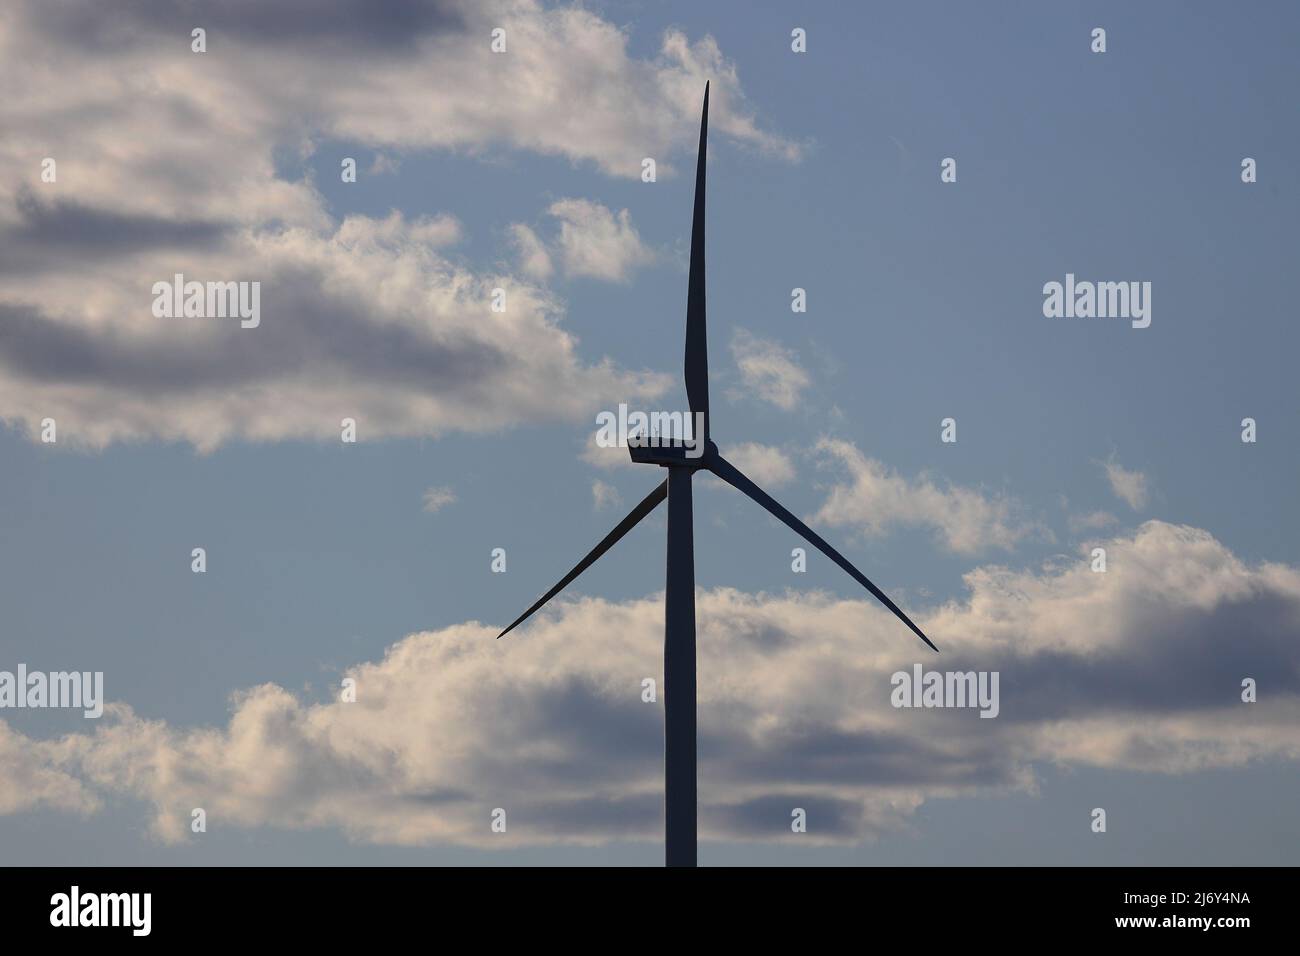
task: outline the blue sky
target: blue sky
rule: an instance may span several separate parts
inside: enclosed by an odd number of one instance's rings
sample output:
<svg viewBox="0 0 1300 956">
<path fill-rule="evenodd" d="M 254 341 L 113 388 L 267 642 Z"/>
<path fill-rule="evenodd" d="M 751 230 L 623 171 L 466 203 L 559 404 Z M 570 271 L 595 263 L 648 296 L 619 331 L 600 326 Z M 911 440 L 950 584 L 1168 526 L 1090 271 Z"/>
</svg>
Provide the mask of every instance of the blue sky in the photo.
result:
<svg viewBox="0 0 1300 956">
<path fill-rule="evenodd" d="M 792 534 L 711 478 L 696 482 L 696 571 L 700 592 L 702 863 L 1294 863 L 1300 680 L 1292 298 L 1297 12 L 1287 4 L 1000 4 L 786 5 L 437 3 L 402 27 L 339 0 L 283 20 L 238 1 L 208 7 L 208 52 L 190 52 L 191 14 L 148 16 L 128 4 L 120 33 L 91 7 L 64 16 L 22 3 L 0 18 L 1 159 L 11 171 L 0 193 L 0 668 L 103 670 L 112 712 L 98 723 L 56 709 L 0 712 L 0 857 L 9 863 L 656 862 L 657 709 L 638 699 L 662 635 L 663 513 L 651 518 L 570 588 L 571 602 L 499 646 L 490 640 L 661 479 L 589 449 L 596 413 L 617 404 L 685 408 L 680 376 L 694 137 L 704 79 L 715 84 L 709 167 L 708 282 L 714 437 L 766 485 L 916 616 L 945 654 L 933 660 L 826 560 L 791 573 Z M 914 662 L 1003 673 L 1000 718 L 891 710 L 888 674 Z M 152 317 L 149 285 L 174 274 L 263 282 L 261 327 Z M 1152 283 L 1152 321 L 1044 318 L 1042 286 L 1065 278 Z M 808 835 L 789 835 L 787 806 L 815 806 Z M 504 283 L 515 309 L 494 320 L 483 293 Z M 532 234 L 551 267 L 529 271 L 518 243 Z M 511 809 L 510 837 L 493 843 L 487 811 Z M 1112 557 L 1104 586 L 1087 568 L 1096 544 Z M 357 705 L 336 700 L 344 675 L 360 675 Z M 207 807 L 209 832 L 189 833 L 190 807 Z M 358 417 L 359 443 L 338 441 L 344 415 Z M 1089 832 L 1091 808 L 1108 808 L 1108 833 Z M 1259 703 L 1239 702 L 1241 678 L 1258 680 Z M 422 504 L 431 487 L 455 498 L 431 513 Z M 487 49 L 496 24 L 507 25 L 507 53 Z M 58 443 L 39 441 L 45 415 L 58 419 Z M 358 182 L 340 182 L 342 158 L 358 158 Z M 660 164 L 656 183 L 637 177 L 643 155 Z M 190 572 L 191 548 L 207 549 L 208 572 Z M 1242 157 L 1258 161 L 1258 183 L 1241 183 Z M 508 573 L 489 572 L 494 547 L 507 549 Z M 792 28 L 807 29 L 808 52 L 790 52 Z M 43 157 L 58 159 L 58 182 L 41 182 Z M 957 182 L 940 183 L 942 158 L 957 159 Z M 944 417 L 957 419 L 957 443 L 939 442 Z M 1258 442 L 1240 441 L 1242 418 L 1257 419 Z M 790 311 L 793 287 L 807 289 L 808 312 Z M 1107 29 L 1106 53 L 1088 49 L 1096 26 Z"/>
</svg>

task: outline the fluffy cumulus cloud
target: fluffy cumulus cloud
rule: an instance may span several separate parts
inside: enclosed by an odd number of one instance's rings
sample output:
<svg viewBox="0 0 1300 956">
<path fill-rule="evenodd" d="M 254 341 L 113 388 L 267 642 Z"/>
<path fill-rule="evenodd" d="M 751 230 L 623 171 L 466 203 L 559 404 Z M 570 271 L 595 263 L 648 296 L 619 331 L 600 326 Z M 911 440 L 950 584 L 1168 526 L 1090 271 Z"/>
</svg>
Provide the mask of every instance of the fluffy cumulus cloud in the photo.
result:
<svg viewBox="0 0 1300 956">
<path fill-rule="evenodd" d="M 527 224 L 511 224 L 511 236 L 523 273 L 538 278 L 545 278 L 553 272 L 555 259 L 559 260 L 565 274 L 570 277 L 586 277 L 615 282 L 627 281 L 636 269 L 654 261 L 656 255 L 641 239 L 631 220 L 629 211 L 625 208 L 616 213 L 599 203 L 583 199 L 563 199 L 552 203 L 546 212 L 559 224 L 554 237 L 548 244 Z"/>
<path fill-rule="evenodd" d="M 1020 516 L 1021 507 L 1009 497 L 987 494 L 977 489 L 939 483 L 925 476 L 912 480 L 898 474 L 879 461 L 864 456 L 851 442 L 824 438 L 816 445 L 820 466 L 831 468 L 846 476 L 847 481 L 834 485 L 813 520 L 831 525 L 849 527 L 869 536 L 885 535 L 894 527 L 919 527 L 932 529 L 940 543 L 951 552 L 971 554 L 993 548 L 1011 549 L 1024 538 L 1041 533 L 1043 527 Z"/>
<path fill-rule="evenodd" d="M 0 720 L 0 768 L 6 780 L 0 787 L 0 814 L 10 814 L 39 809 L 53 809 L 85 815 L 99 810 L 103 804 L 96 795 L 85 787 L 79 778 L 63 769 L 80 743 L 71 740 L 47 741 L 30 739 L 12 730 L 4 721 Z"/>
<path fill-rule="evenodd" d="M 566 273 L 571 276 L 586 276 L 613 281 L 625 281 L 636 268 L 652 261 L 655 256 L 642 242 L 631 222 L 628 210 L 624 209 L 616 213 L 597 203 L 579 199 L 565 199 L 552 204 L 548 212 L 560 222 L 560 230 L 556 242 Z"/>
<path fill-rule="evenodd" d="M 1020 571 L 986 566 L 967 575 L 968 598 L 916 613 L 943 651 L 935 657 L 876 604 L 811 592 L 756 596 L 722 588 L 698 593 L 701 835 L 714 841 L 789 839 L 789 808 L 805 806 L 814 825 L 800 839 L 853 843 L 898 825 L 928 799 L 1034 788 L 1035 768 L 1049 763 L 1176 773 L 1300 757 L 1300 568 L 1245 564 L 1203 530 L 1151 521 L 1130 535 L 1109 539 L 1110 571 L 1093 574 L 1083 552 L 1060 565 Z M 108 798 L 132 797 L 152 806 L 154 834 L 167 841 L 188 839 L 189 808 L 202 805 L 222 825 L 337 828 L 360 842 L 489 845 L 662 839 L 662 710 L 641 700 L 641 680 L 661 676 L 662 594 L 624 603 L 579 598 L 562 602 L 510 639 L 497 641 L 494 627 L 473 622 L 410 636 L 392 646 L 383 660 L 356 666 L 357 701 L 312 702 L 270 683 L 237 694 L 224 727 L 177 728 L 113 704 L 96 729 L 50 742 L 26 739 L 0 724 L 0 811 L 16 814 L 40 804 L 89 813 Z M 999 716 L 983 720 L 973 711 L 891 707 L 891 675 L 916 663 L 957 671 L 998 671 Z M 1268 675 L 1268 704 L 1240 701 L 1241 677 Z M 509 833 L 490 834 L 487 823 L 494 807 L 507 808 Z"/>
<path fill-rule="evenodd" d="M 722 138 L 784 159 L 798 159 L 798 146 L 762 129 L 745 103 L 734 68 L 712 40 L 669 32 L 649 59 L 630 56 L 624 32 L 592 12 L 522 0 L 436 0 L 399 5 L 337 0 L 269 4 L 219 0 L 198 11 L 182 3 L 20 2 L 0 12 L 0 163 L 14 173 L 0 181 L 0 417 L 32 429 L 45 416 L 58 420 L 60 440 L 93 444 L 144 438 L 179 439 L 207 449 L 232 438 L 328 437 L 350 416 L 372 437 L 494 429 L 543 416 L 571 419 L 597 402 L 657 394 L 664 382 L 595 357 L 585 360 L 561 325 L 562 305 L 538 284 L 550 275 L 550 260 L 533 247 L 517 276 L 470 267 L 453 254 L 464 226 L 444 217 L 333 218 L 305 166 L 324 142 L 352 144 L 372 170 L 398 175 L 403 154 L 436 148 L 499 156 L 521 151 L 560 156 L 616 176 L 637 176 L 643 156 L 658 157 L 662 171 L 691 148 L 704 80 L 712 79 L 711 125 Z M 152 284 L 180 272 L 189 280 L 261 282 L 261 325 L 251 330 L 220 320 L 155 318 Z M 620 277 L 639 262 L 630 221 L 599 206 L 564 209 L 574 230 L 561 262 L 580 273 Z M 590 254 L 588 239 L 608 224 L 622 242 L 620 258 L 603 262 Z M 507 53 L 493 54 L 489 40 L 494 27 L 506 29 Z M 206 29 L 207 53 L 191 52 L 193 28 Z M 488 309 L 494 288 L 508 292 L 504 314 Z M 56 181 L 41 181 L 44 159 L 55 161 Z M 337 70 L 344 51 L 354 68 Z"/>
</svg>

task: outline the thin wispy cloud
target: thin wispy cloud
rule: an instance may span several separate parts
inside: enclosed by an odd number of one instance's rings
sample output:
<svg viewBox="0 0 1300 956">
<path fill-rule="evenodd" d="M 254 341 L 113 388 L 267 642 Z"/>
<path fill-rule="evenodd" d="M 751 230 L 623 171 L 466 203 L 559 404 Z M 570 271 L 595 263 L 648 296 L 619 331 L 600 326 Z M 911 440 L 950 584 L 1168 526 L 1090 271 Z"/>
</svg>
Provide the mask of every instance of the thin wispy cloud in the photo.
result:
<svg viewBox="0 0 1300 956">
<path fill-rule="evenodd" d="M 376 153 L 368 167 L 368 172 L 372 175 L 395 175 L 400 171 L 401 165 L 400 159 L 384 153 Z"/>
<path fill-rule="evenodd" d="M 1141 472 L 1125 468 L 1113 456 L 1107 461 L 1100 463 L 1104 470 L 1112 492 L 1136 511 L 1145 508 L 1149 495 L 1147 476 Z"/>
<path fill-rule="evenodd" d="M 427 513 L 435 513 L 458 500 L 454 490 L 449 487 L 431 487 L 424 492 L 422 499 L 422 510 Z"/>
<path fill-rule="evenodd" d="M 1109 512 L 1099 510 L 1081 514 L 1070 514 L 1067 519 L 1069 530 L 1073 533 L 1102 530 L 1113 526 L 1119 523 L 1119 519 Z"/>
<path fill-rule="evenodd" d="M 604 510 L 608 508 L 620 506 L 622 503 L 622 499 L 616 488 L 603 480 L 597 479 L 592 482 L 593 507 L 597 510 Z"/>
</svg>

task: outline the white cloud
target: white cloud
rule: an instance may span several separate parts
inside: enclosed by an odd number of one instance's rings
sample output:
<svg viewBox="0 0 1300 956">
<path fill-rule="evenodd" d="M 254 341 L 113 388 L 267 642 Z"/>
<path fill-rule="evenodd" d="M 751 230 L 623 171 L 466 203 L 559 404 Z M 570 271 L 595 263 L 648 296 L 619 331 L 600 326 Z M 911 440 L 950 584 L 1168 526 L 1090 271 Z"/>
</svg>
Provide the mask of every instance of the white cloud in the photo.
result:
<svg viewBox="0 0 1300 956">
<path fill-rule="evenodd" d="M 1035 766 L 1048 763 L 1176 774 L 1300 756 L 1300 568 L 1271 564 L 1247 566 L 1204 531 L 1151 521 L 1131 536 L 1109 539 L 1110 571 L 1094 575 L 1083 552 L 1067 563 L 1030 572 L 985 567 L 967 574 L 968 599 L 912 612 L 944 653 L 929 655 L 897 620 L 869 600 L 839 600 L 824 594 L 749 595 L 726 588 L 698 593 L 701 828 L 704 839 L 790 840 L 788 807 L 813 807 L 819 827 L 798 839 L 853 843 L 902 824 L 925 800 L 1033 789 Z M 356 840 L 410 845 L 448 843 L 500 846 L 557 842 L 591 843 L 662 838 L 662 710 L 640 702 L 641 679 L 662 672 L 662 594 L 623 603 L 586 599 L 564 600 L 507 640 L 495 641 L 496 627 L 473 622 L 408 636 L 377 662 L 356 665 L 357 701 L 311 702 L 270 683 L 236 694 L 227 726 L 183 728 L 139 717 L 123 704 L 112 704 L 94 730 L 51 742 L 28 739 L 0 724 L 0 813 L 33 810 L 32 786 L 65 811 L 91 812 L 108 799 L 137 798 L 152 808 L 154 833 L 168 842 L 189 839 L 189 809 L 201 805 L 228 827 L 336 828 Z M 1000 714 L 991 721 L 967 711 L 894 709 L 889 675 L 920 660 L 928 667 L 1000 672 Z M 1240 703 L 1238 676 L 1265 666 L 1271 676 L 1268 706 Z M 509 834 L 490 834 L 485 821 L 495 806 L 509 808 Z"/>
<path fill-rule="evenodd" d="M 435 513 L 444 507 L 455 502 L 457 497 L 453 489 L 449 487 L 431 487 L 424 492 L 423 499 L 423 510 L 428 513 Z"/>
<path fill-rule="evenodd" d="M 52 809 L 87 815 L 100 809 L 103 803 L 93 792 L 85 787 L 79 777 L 64 768 L 72 755 L 70 742 L 66 740 L 43 741 L 30 739 L 12 730 L 5 721 L 0 720 L 0 769 L 7 781 L 0 783 L 0 815 Z"/>
<path fill-rule="evenodd" d="M 1041 529 L 1018 516 L 1019 506 L 1006 496 L 989 496 L 977 490 L 953 485 L 941 486 L 926 476 L 911 480 L 899 475 L 877 460 L 867 458 L 851 442 L 822 438 L 815 448 L 824 457 L 819 464 L 837 467 L 848 473 L 849 483 L 834 485 L 813 520 L 836 526 L 848 526 L 870 536 L 883 535 L 894 527 L 930 527 L 947 550 L 960 553 L 975 553 L 993 547 L 1011 549 L 1021 540 Z"/>
<path fill-rule="evenodd" d="M 723 456 L 759 485 L 768 490 L 788 484 L 795 479 L 795 468 L 789 456 L 779 448 L 751 442 L 729 447 Z"/>
<path fill-rule="evenodd" d="M 732 338 L 731 351 L 740 370 L 744 386 L 760 398 L 788 411 L 793 409 L 810 383 L 810 377 L 799 364 L 794 353 L 774 342 L 755 336 L 743 329 L 737 329 Z"/>
<path fill-rule="evenodd" d="M 408 220 L 400 212 L 392 211 L 383 219 L 360 216 L 346 216 L 339 226 L 336 234 L 338 242 L 345 247 L 374 247 L 397 253 L 406 252 L 423 253 L 432 250 L 440 250 L 460 243 L 464 237 L 463 226 L 456 217 L 446 214 Z"/>
<path fill-rule="evenodd" d="M 637 267 L 650 263 L 655 256 L 642 242 L 630 219 L 629 211 L 624 209 L 615 214 L 603 205 L 583 199 L 563 199 L 552 204 L 547 212 L 561 222 L 555 246 L 568 276 L 584 276 L 612 281 L 625 281 Z"/>
<path fill-rule="evenodd" d="M 615 213 L 601 204 L 586 199 L 563 199 L 550 204 L 546 214 L 559 221 L 559 228 L 548 244 L 529 225 L 518 223 L 510 225 L 511 236 L 522 270 L 531 277 L 542 279 L 552 275 L 554 260 L 558 259 L 567 277 L 588 277 L 614 282 L 627 281 L 636 269 L 654 261 L 656 255 L 642 241 L 632 222 L 627 208 Z"/>
<path fill-rule="evenodd" d="M 1112 492 L 1136 511 L 1145 507 L 1148 499 L 1148 479 L 1142 472 L 1126 469 L 1112 456 L 1108 461 L 1100 463 L 1104 469 Z"/>
<path fill-rule="evenodd" d="M 586 438 L 579 453 L 580 460 L 603 470 L 611 470 L 623 468 L 638 468 L 643 471 L 647 471 L 643 465 L 639 466 L 631 460 L 628 448 L 620 446 L 598 444 L 596 440 L 598 429 L 594 429 Z"/>
</svg>

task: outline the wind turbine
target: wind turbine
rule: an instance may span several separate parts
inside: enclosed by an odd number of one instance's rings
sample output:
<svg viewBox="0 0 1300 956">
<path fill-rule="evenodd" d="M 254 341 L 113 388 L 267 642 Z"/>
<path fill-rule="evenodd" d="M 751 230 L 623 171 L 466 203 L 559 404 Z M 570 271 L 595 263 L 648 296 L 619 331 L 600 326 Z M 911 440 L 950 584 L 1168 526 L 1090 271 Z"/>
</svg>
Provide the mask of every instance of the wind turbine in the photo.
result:
<svg viewBox="0 0 1300 956">
<path fill-rule="evenodd" d="M 709 436 L 709 409 L 705 293 L 705 206 L 706 152 L 709 88 L 706 82 L 699 141 L 689 269 L 685 358 L 685 382 L 692 421 L 704 421 L 703 453 L 691 458 L 684 443 L 656 447 L 628 442 L 632 461 L 665 466 L 668 475 L 575 567 L 498 636 L 503 637 L 539 609 L 605 553 L 664 500 L 668 500 L 664 665 L 666 860 L 668 866 L 696 866 L 697 860 L 696 691 L 696 646 L 694 586 L 692 476 L 703 468 L 740 490 L 803 537 L 861 584 L 933 650 L 938 649 L 897 605 L 835 549 L 722 456 Z"/>
</svg>

